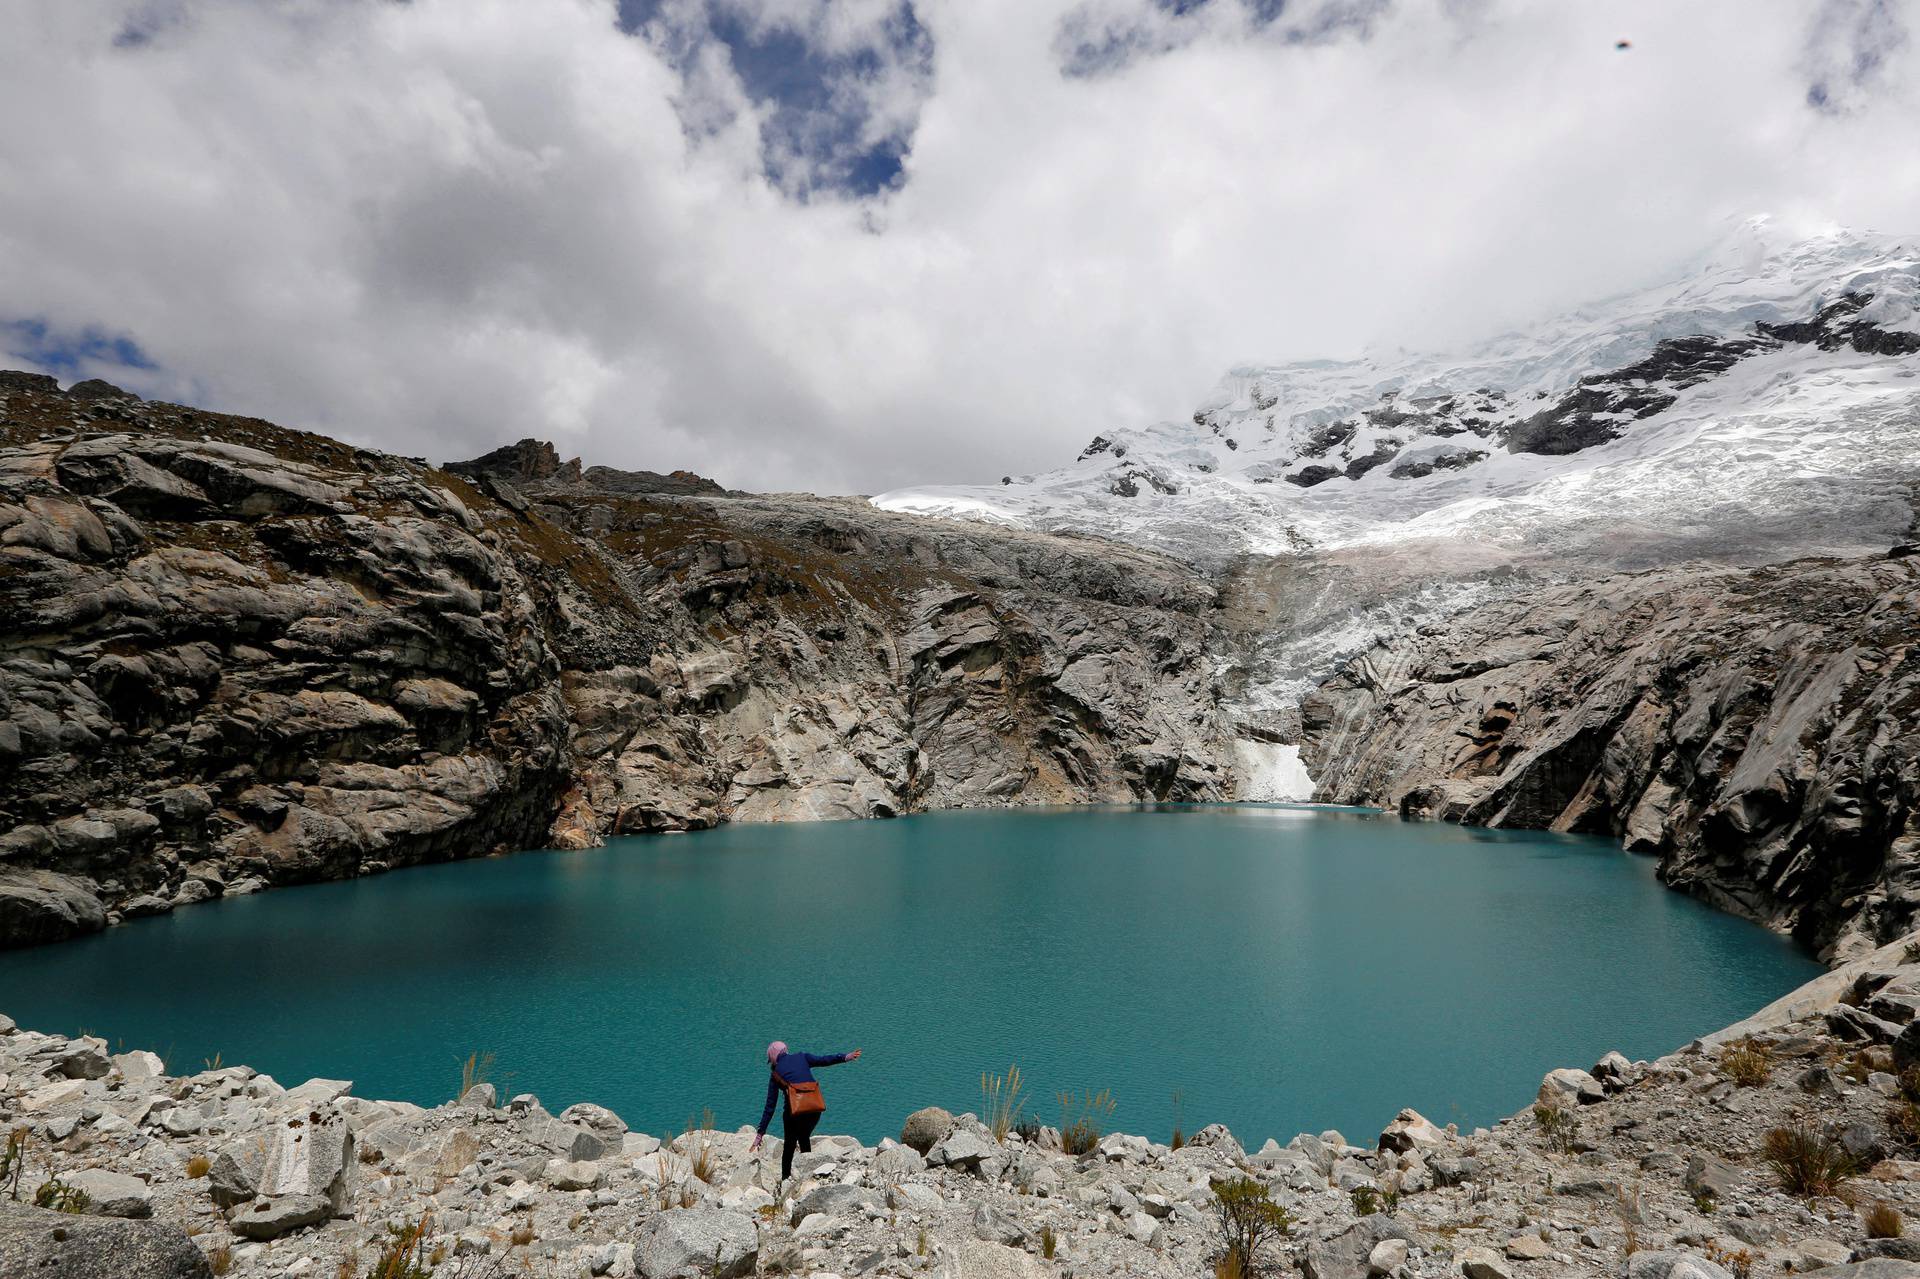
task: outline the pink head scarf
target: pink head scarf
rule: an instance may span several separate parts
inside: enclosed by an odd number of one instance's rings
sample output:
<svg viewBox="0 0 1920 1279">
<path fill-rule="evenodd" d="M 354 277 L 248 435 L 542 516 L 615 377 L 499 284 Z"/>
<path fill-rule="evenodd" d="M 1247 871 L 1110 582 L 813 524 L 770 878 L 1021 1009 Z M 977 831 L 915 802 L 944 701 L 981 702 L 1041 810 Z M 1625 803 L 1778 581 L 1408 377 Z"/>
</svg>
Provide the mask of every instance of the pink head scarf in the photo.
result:
<svg viewBox="0 0 1920 1279">
<path fill-rule="evenodd" d="M 770 1064 L 775 1063 L 780 1056 L 788 1051 L 788 1045 L 783 1041 L 774 1041 L 767 1046 L 767 1056 Z"/>
</svg>

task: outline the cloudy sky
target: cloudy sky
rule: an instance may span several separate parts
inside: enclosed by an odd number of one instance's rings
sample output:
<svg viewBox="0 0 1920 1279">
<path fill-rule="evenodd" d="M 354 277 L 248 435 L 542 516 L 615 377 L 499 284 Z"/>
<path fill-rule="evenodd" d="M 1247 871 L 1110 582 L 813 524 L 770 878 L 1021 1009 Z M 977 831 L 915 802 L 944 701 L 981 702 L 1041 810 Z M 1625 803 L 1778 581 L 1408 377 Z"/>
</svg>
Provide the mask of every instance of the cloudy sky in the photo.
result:
<svg viewBox="0 0 1920 1279">
<path fill-rule="evenodd" d="M 622 0 L 0 0 L 0 359 L 447 460 L 532 434 L 593 461 L 657 469 L 690 467 L 740 487 L 872 491 L 912 481 L 973 481 L 1060 464 L 1103 427 L 1184 415 L 1229 365 L 1353 353 L 1369 345 L 1445 346 L 1659 276 L 1741 214 L 1920 233 L 1920 0 L 1686 0 Z"/>
</svg>

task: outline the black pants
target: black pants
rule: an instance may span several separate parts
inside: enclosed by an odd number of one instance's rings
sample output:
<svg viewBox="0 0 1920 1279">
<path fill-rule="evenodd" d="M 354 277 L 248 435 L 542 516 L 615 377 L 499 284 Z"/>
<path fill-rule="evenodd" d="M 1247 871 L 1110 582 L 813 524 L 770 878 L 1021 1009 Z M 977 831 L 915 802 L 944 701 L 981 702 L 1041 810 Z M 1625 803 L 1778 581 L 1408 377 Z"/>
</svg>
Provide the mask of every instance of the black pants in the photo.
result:
<svg viewBox="0 0 1920 1279">
<path fill-rule="evenodd" d="M 781 1176 L 783 1181 L 790 1177 L 796 1150 L 811 1152 L 811 1137 L 821 1117 L 821 1111 L 798 1116 L 786 1111 L 783 1115 L 783 1132 L 784 1138 Z"/>
</svg>

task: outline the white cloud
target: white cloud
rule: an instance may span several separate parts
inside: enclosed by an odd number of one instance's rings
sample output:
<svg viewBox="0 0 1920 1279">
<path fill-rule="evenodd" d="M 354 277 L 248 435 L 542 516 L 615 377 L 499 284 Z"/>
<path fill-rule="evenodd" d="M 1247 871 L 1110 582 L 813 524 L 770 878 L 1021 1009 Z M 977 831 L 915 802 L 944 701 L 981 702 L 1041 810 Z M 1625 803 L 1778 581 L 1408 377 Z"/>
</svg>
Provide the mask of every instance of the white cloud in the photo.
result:
<svg viewBox="0 0 1920 1279">
<path fill-rule="evenodd" d="M 907 481 L 966 481 L 1063 462 L 1100 428 L 1185 413 L 1229 363 L 1351 353 L 1365 343 L 1446 343 L 1635 282 L 1699 246 L 1726 217 L 1766 208 L 1790 218 L 1920 231 L 1920 59 L 1888 5 L 1845 3 L 1846 33 L 1791 0 L 1552 6 L 1497 0 L 1299 5 L 1266 26 L 1232 0 L 1172 20 L 1146 0 L 1100 0 L 1098 22 L 1151 36 L 1095 75 L 1063 74 L 1063 43 L 1091 11 L 1083 0 L 937 0 L 915 6 L 932 46 L 932 69 L 886 63 L 889 4 L 764 0 L 757 15 L 833 53 L 868 50 L 875 62 L 840 93 L 861 96 L 866 142 L 915 124 L 902 186 L 873 200 L 784 194 L 764 177 L 768 119 L 712 45 L 689 61 L 617 29 L 611 0 L 1 0 L 0 317 L 131 336 L 162 372 L 117 371 L 125 384 L 444 459 L 531 434 L 611 465 L 695 468 L 738 486 L 870 491 Z M 1874 69 L 1819 111 L 1808 104 L 1811 68 L 1852 62 L 1866 41 Z M 131 23 L 149 37 L 116 48 Z"/>
</svg>

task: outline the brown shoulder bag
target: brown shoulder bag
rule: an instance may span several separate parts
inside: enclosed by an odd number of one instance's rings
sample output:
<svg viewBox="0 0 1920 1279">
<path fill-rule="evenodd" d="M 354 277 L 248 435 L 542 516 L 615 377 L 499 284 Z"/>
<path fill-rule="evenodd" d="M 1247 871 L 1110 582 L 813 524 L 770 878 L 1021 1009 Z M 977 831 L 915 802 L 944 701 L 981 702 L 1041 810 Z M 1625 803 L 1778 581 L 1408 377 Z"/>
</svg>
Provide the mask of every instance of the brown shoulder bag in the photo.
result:
<svg viewBox="0 0 1920 1279">
<path fill-rule="evenodd" d="M 825 1108 L 824 1098 L 817 1081 L 789 1082 L 782 1078 L 774 1071 L 774 1077 L 784 1091 L 788 1113 L 796 1116 L 822 1113 Z"/>
</svg>

